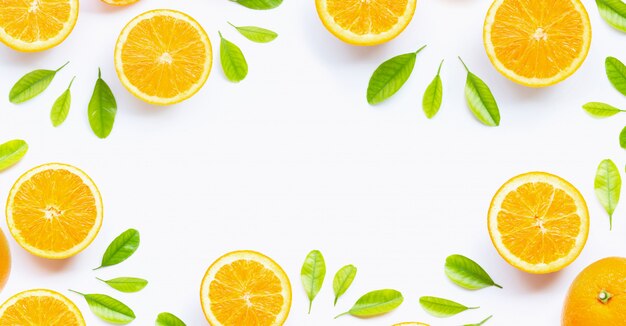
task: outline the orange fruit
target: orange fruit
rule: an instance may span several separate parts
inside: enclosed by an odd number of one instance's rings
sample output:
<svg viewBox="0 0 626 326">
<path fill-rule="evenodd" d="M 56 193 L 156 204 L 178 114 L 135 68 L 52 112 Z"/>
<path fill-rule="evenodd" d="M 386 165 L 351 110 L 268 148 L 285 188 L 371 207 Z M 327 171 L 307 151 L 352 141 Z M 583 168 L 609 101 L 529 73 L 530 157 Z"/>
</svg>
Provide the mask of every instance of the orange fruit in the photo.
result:
<svg viewBox="0 0 626 326">
<path fill-rule="evenodd" d="M 589 51 L 591 40 L 591 26 L 587 12 L 580 0 L 556 0 L 550 1 L 540 0 L 495 0 L 486 16 L 483 35 L 486 52 L 492 63 L 499 72 L 513 81 L 530 87 L 542 87 L 555 84 L 569 77 L 581 66 Z"/>
<path fill-rule="evenodd" d="M 15 50 L 29 52 L 46 50 L 63 42 L 72 31 L 77 21 L 79 5 L 79 0 L 36 0 L 32 1 L 18 0 L 0 0 L 0 41 Z"/>
<path fill-rule="evenodd" d="M 565 300 L 561 326 L 621 325 L 626 325 L 626 258 L 616 257 L 602 259 L 586 267 L 576 278 L 571 285 Z"/>
<path fill-rule="evenodd" d="M 385 0 L 316 0 L 316 6 L 318 14 L 324 26 L 335 36 L 345 42 L 355 45 L 375 45 L 387 42 L 398 36 L 408 25 L 412 19 L 416 8 L 417 0 L 397 0 L 393 1 Z"/>
<path fill-rule="evenodd" d="M 8 242 L 4 234 L 0 229 L 0 290 L 2 290 L 8 280 L 11 269 L 11 257 Z"/>
<path fill-rule="evenodd" d="M 31 326 L 85 326 L 86 324 L 80 311 L 70 300 L 58 292 L 42 289 L 35 289 L 19 293 L 10 298 L 0 306 L 0 325 Z"/>
<path fill-rule="evenodd" d="M 101 0 L 104 2 L 110 5 L 119 6 L 123 6 L 132 4 L 137 2 L 140 0 Z"/>
<path fill-rule="evenodd" d="M 405 322 L 401 323 L 398 323 L 391 326 L 428 326 L 430 325 L 418 322 Z"/>
<path fill-rule="evenodd" d="M 491 239 L 499 254 L 509 263 L 515 267 L 526 272 L 540 274 L 558 271 L 567 266 L 577 258 L 586 243 L 589 230 L 589 216 L 586 202 L 578 190 L 567 181 L 557 176 L 542 172 L 531 172 L 514 177 L 506 182 L 493 197 L 488 214 L 488 228 Z"/>
<path fill-rule="evenodd" d="M 95 238 L 102 224 L 103 212 L 102 199 L 96 186 L 89 176 L 77 168 L 70 165 L 57 163 L 49 163 L 32 169 L 23 174 L 14 184 L 9 194 L 6 210 L 7 222 L 10 232 L 18 243 L 29 252 L 39 257 L 54 259 L 64 259 L 75 255 L 87 247 Z"/>
<path fill-rule="evenodd" d="M 291 287 L 288 277 L 280 266 L 267 256 L 254 251 L 235 251 L 222 256 L 208 268 L 201 285 L 201 304 L 207 320 L 213 326 L 238 326 L 245 325 L 268 326 L 276 326 L 283 325 L 289 313 L 291 304 Z"/>
<path fill-rule="evenodd" d="M 133 95 L 146 102 L 159 105 L 168 105 L 180 102 L 189 98 L 199 91 L 208 78 L 212 64 L 212 48 L 208 36 L 199 23 L 189 16 L 179 11 L 159 9 L 146 12 L 136 17 L 125 26 L 118 39 L 115 49 L 115 67 L 121 82 Z"/>
</svg>

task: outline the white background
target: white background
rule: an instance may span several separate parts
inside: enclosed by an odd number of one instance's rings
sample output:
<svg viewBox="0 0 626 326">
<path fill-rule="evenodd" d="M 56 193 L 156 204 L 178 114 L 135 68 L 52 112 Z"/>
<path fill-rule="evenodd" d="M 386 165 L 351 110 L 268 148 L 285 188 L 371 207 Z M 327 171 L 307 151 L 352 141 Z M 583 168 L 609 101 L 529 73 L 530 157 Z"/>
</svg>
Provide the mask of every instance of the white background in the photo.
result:
<svg viewBox="0 0 626 326">
<path fill-rule="evenodd" d="M 626 206 L 619 204 L 614 219 L 614 231 L 609 232 L 608 218 L 594 196 L 593 180 L 598 162 L 610 157 L 622 168 L 626 159 L 617 139 L 626 115 L 596 121 L 584 113 L 580 105 L 592 100 L 605 101 L 626 109 L 626 99 L 611 87 L 604 74 L 604 58 L 610 54 L 626 60 L 625 36 L 609 28 L 599 17 L 594 1 L 584 1 L 592 21 L 594 38 L 588 59 L 575 76 L 549 89 L 531 89 L 514 84 L 498 74 L 490 64 L 482 46 L 482 24 L 489 2 L 473 0 L 423 0 L 406 32 L 384 46 L 361 48 L 345 45 L 328 33 L 319 21 L 313 1 L 287 0 L 279 9 L 263 12 L 250 10 L 225 0 L 189 1 L 144 0 L 127 8 L 112 8 L 96 0 L 82 0 L 77 26 L 64 44 L 43 53 L 20 54 L 0 45 L 0 141 L 23 137 L 31 149 L 20 164 L 0 174 L 0 195 L 4 197 L 20 174 L 38 164 L 55 161 L 73 164 L 90 173 L 102 192 L 105 205 L 105 222 L 95 242 L 80 255 L 65 261 L 47 261 L 29 255 L 10 238 L 14 263 L 10 281 L 0 295 L 2 301 L 21 290 L 44 287 L 62 291 L 79 305 L 89 325 L 105 325 L 89 312 L 83 299 L 66 291 L 70 288 L 87 293 L 109 293 L 131 306 L 138 316 L 135 325 L 151 325 L 159 311 L 172 311 L 190 325 L 206 325 L 199 303 L 199 285 L 206 268 L 221 255 L 235 249 L 253 249 L 269 255 L 285 268 L 293 284 L 293 304 L 287 325 L 387 325 L 403 321 L 420 321 L 442 326 L 475 323 L 492 314 L 490 325 L 558 325 L 565 291 L 579 270 L 601 258 L 626 253 Z M 173 8 L 192 14 L 210 34 L 216 55 L 219 47 L 218 29 L 245 52 L 250 66 L 249 77 L 239 85 L 226 81 L 217 60 L 207 84 L 194 98 L 173 107 L 154 107 L 137 100 L 121 86 L 113 68 L 113 46 L 123 25 L 136 15 L 153 8 Z M 582 255 L 563 272 L 535 277 L 516 270 L 500 258 L 489 240 L 485 216 L 493 193 L 509 178 L 532 169 L 556 173 L 576 185 L 587 199 L 591 215 L 591 233 Z M 366 103 L 365 93 L 371 72 L 383 61 L 395 55 L 415 50 L 423 44 L 429 45 L 419 56 L 412 78 L 394 98 L 374 108 Z M 463 101 L 465 73 L 456 55 L 489 84 L 500 105 L 502 120 L 500 128 L 488 128 L 476 121 Z M 91 133 L 86 113 L 98 66 L 117 97 L 119 108 L 113 133 L 104 141 Z M 473 293 L 449 283 L 442 270 L 446 256 L 455 253 L 465 254 L 480 263 L 504 289 L 488 288 Z M 363 321 L 349 316 L 332 320 L 366 291 L 392 287 L 404 293 L 405 303 L 392 314 Z M 55 68 L 70 60 L 44 94 L 20 106 L 8 103 L 8 90 L 21 75 L 35 68 Z M 328 265 L 327 280 L 309 315 L 299 278 L 300 265 L 311 248 L 323 251 Z M 142 243 L 136 255 L 120 265 L 94 272 L 107 245 L 118 234 L 131 226 L 141 231 Z M 425 294 L 444 297 L 482 308 L 442 320 L 429 316 L 420 307 L 417 299 Z M 441 59 L 446 59 L 443 69 L 444 101 L 440 114 L 430 121 L 421 113 L 421 98 Z M 74 74 L 78 77 L 72 89 L 73 104 L 67 121 L 58 129 L 51 126 L 48 110 Z M 355 283 L 334 309 L 332 305 L 332 277 L 337 269 L 350 262 L 359 268 Z M 120 276 L 146 277 L 151 284 L 138 294 L 119 294 L 93 277 L 110 278 Z M 272 44 L 249 43 L 225 22 L 241 25 L 258 25 L 276 30 L 281 36 Z M 0 226 L 7 233 L 6 222 L 2 219 Z"/>
</svg>

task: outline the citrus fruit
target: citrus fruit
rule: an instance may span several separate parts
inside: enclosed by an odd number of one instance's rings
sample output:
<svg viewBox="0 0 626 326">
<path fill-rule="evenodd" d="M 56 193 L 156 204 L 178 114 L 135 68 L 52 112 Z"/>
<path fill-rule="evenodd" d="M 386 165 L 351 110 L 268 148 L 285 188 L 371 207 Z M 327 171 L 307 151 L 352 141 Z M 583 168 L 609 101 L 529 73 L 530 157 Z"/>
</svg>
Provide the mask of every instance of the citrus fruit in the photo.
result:
<svg viewBox="0 0 626 326">
<path fill-rule="evenodd" d="M 10 298 L 0 306 L 0 325 L 39 326 L 84 326 L 86 324 L 81 313 L 75 305 L 67 298 L 61 294 L 54 291 L 42 289 L 35 289 L 19 293 Z"/>
<path fill-rule="evenodd" d="M 193 18 L 179 11 L 158 9 L 146 12 L 132 19 L 123 29 L 117 41 L 115 49 L 115 65 L 118 76 L 123 85 L 134 95 L 140 99 L 152 104 L 165 105 L 177 103 L 189 98 L 199 91 L 208 78 L 212 64 L 212 50 L 210 41 L 205 31 Z"/>
<path fill-rule="evenodd" d="M 540 274 L 558 271 L 567 266 L 577 258 L 586 243 L 589 229 L 589 217 L 586 203 L 579 191 L 572 184 L 557 176 L 542 172 L 531 172 L 514 177 L 506 182 L 493 197 L 488 214 L 488 228 L 491 239 L 500 255 L 509 263 L 515 267 L 526 272 Z"/>
<path fill-rule="evenodd" d="M 18 243 L 30 253 L 44 258 L 57 259 L 67 258 L 77 254 L 84 249 L 94 240 L 102 224 L 103 208 L 100 194 L 96 186 L 89 176 L 77 168 L 70 165 L 57 163 L 49 163 L 32 169 L 23 174 L 13 186 L 9 194 L 6 210 L 7 222 L 10 232 Z"/>
<path fill-rule="evenodd" d="M 12 48 L 19 51 L 32 52 L 46 50 L 59 44 L 66 39 L 73 29 L 77 21 L 79 5 L 79 0 L 36 0 L 32 1 L 18 0 L 0 0 L 0 41 Z"/>
<path fill-rule="evenodd" d="M 614 325 L 624 325 L 626 321 L 626 258 L 616 257 L 602 259 L 588 266 L 576 278 L 571 285 L 566 297 L 562 317 L 562 326 Z"/>
<path fill-rule="evenodd" d="M 428 326 L 430 325 L 418 322 L 401 322 L 403 323 L 398 323 L 391 326 Z"/>
<path fill-rule="evenodd" d="M 484 44 L 487 54 L 495 68 L 506 77 L 520 84 L 533 87 L 542 87 L 552 85 L 565 79 L 571 75 L 581 66 L 589 51 L 591 40 L 591 27 L 588 15 L 582 3 L 578 0 L 537 1 L 533 0 L 495 0 L 487 14 L 484 26 Z"/>
<path fill-rule="evenodd" d="M 118 6 L 123 6 L 132 4 L 137 2 L 140 0 L 101 0 L 104 2 L 111 5 Z"/>
<path fill-rule="evenodd" d="M 11 269 L 11 257 L 8 242 L 4 234 L 0 229 L 0 291 L 5 286 L 9 276 Z"/>
<path fill-rule="evenodd" d="M 417 0 L 398 0 L 394 1 L 382 0 L 316 0 L 316 6 L 319 17 L 326 28 L 335 36 L 345 42 L 355 45 L 375 45 L 387 42 L 398 36 L 410 23 L 415 11 Z"/>
<path fill-rule="evenodd" d="M 222 256 L 208 268 L 201 285 L 201 302 L 204 313 L 211 326 L 239 326 L 243 325 L 272 326 L 283 325 L 288 316 L 291 304 L 291 286 L 287 276 L 280 266 L 267 256 L 253 251 L 235 251 Z"/>
</svg>

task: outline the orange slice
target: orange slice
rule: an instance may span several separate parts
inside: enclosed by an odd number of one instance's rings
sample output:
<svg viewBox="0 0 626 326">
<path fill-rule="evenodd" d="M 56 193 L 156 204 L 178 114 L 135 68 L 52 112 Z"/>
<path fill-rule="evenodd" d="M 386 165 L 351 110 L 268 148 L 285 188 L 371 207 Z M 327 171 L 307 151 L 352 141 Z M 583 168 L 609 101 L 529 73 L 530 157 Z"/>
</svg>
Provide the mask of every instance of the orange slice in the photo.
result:
<svg viewBox="0 0 626 326">
<path fill-rule="evenodd" d="M 102 224 L 103 208 L 100 194 L 96 186 L 87 174 L 75 167 L 66 164 L 50 163 L 32 169 L 21 176 L 13 186 L 9 194 L 6 210 L 7 222 L 10 232 L 18 243 L 29 252 L 40 257 L 54 259 L 64 259 L 75 255 L 87 247 L 95 238 Z"/>
<path fill-rule="evenodd" d="M 212 64 L 212 50 L 210 41 L 205 31 L 193 18 L 181 12 L 170 10 L 152 10 L 144 13 L 136 17 L 125 26 L 118 39 L 115 49 L 115 65 L 118 76 L 123 85 L 133 94 L 140 99 L 152 104 L 165 105 L 177 103 L 189 98 L 199 91 L 208 78 Z"/>
<path fill-rule="evenodd" d="M 497 192 L 492 200 L 488 215 L 488 227 L 492 242 L 501 256 L 513 266 L 526 272 L 540 274 L 554 272 L 562 269 L 575 260 L 581 252 L 586 242 L 589 230 L 589 217 L 586 202 L 578 190 L 568 182 L 558 176 L 541 172 L 532 172 L 517 176 L 506 182 Z"/>
<path fill-rule="evenodd" d="M 283 325 L 289 313 L 291 304 L 291 286 L 287 276 L 280 266 L 267 256 L 253 251 L 236 251 L 223 256 L 213 263 L 206 272 L 201 287 L 201 302 L 205 316 L 212 326 L 238 326 L 245 325 L 268 326 L 276 326 Z"/>
<path fill-rule="evenodd" d="M 70 300 L 61 294 L 54 291 L 42 289 L 36 289 L 19 293 L 10 298 L 0 306 L 0 325 L 39 326 L 85 326 L 86 324 L 80 311 Z"/>
<path fill-rule="evenodd" d="M 334 35 L 343 41 L 355 45 L 375 45 L 387 42 L 398 36 L 408 25 L 412 19 L 416 8 L 417 0 L 397 0 L 393 1 L 385 0 L 316 0 L 316 5 L 319 16 L 325 27 Z"/>
<path fill-rule="evenodd" d="M 111 5 L 118 6 L 123 6 L 132 4 L 137 2 L 140 0 L 101 0 L 104 2 Z"/>
<path fill-rule="evenodd" d="M 534 87 L 542 87 L 555 84 L 569 77 L 581 66 L 589 51 L 591 40 L 591 27 L 588 15 L 582 3 L 578 0 L 554 0 L 550 1 L 524 0 L 495 0 L 487 14 L 484 26 L 484 46 L 492 63 L 498 71 L 508 78 L 523 85 Z"/>
<path fill-rule="evenodd" d="M 15 50 L 29 52 L 46 50 L 63 42 L 72 31 L 77 21 L 79 4 L 78 0 L 1 0 L 0 5 L 0 41 Z"/>
</svg>

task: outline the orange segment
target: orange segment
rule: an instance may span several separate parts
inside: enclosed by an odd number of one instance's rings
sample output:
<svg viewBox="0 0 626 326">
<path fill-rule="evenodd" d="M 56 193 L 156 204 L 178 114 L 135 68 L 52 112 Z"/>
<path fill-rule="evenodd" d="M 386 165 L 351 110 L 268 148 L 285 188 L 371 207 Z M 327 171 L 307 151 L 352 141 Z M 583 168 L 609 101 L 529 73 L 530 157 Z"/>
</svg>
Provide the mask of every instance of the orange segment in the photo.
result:
<svg viewBox="0 0 626 326">
<path fill-rule="evenodd" d="M 93 182 L 84 172 L 70 165 L 52 163 L 37 167 L 23 174 L 16 182 L 10 192 L 7 204 L 7 222 L 11 233 L 18 243 L 32 254 L 45 258 L 58 259 L 68 258 L 78 253 L 87 247 L 93 240 L 99 231 L 102 221 L 102 203 L 99 191 Z"/>
<path fill-rule="evenodd" d="M 0 325 L 39 326 L 82 326 L 86 325 L 82 315 L 76 306 L 67 298 L 61 294 L 50 290 L 37 289 L 27 291 L 17 294 L 9 299 L 0 306 Z"/>
<path fill-rule="evenodd" d="M 493 198 L 488 215 L 488 225 L 491 238 L 500 255 L 512 265 L 522 270 L 533 273 L 547 273 L 559 270 L 570 264 L 580 253 L 587 239 L 589 224 L 587 207 L 583 197 L 574 186 L 557 176 L 540 172 L 533 172 L 518 176 L 510 180 L 501 187 Z"/>
<path fill-rule="evenodd" d="M 212 60 L 212 48 L 207 34 L 193 18 L 181 12 L 170 10 L 153 10 L 142 14 L 130 21 L 122 31 L 118 39 L 115 50 L 115 62 L 116 70 L 121 82 L 132 94 L 149 103 L 164 105 L 174 104 L 193 96 L 205 83 L 211 70 Z"/>
<path fill-rule="evenodd" d="M 254 251 L 237 251 L 224 255 L 210 266 L 202 282 L 201 291 L 201 302 L 205 316 L 212 326 L 236 326 L 243 325 L 274 326 L 283 325 L 288 315 L 291 304 L 291 287 L 287 276 L 279 265 L 268 257 Z"/>
<path fill-rule="evenodd" d="M 582 3 L 578 0 L 495 0 L 487 14 L 484 27 L 484 43 L 488 56 L 495 67 L 504 75 L 514 81 L 524 85 L 536 87 L 548 86 L 560 82 L 574 73 L 580 66 L 586 57 L 589 50 L 591 39 L 591 27 L 587 13 Z"/>
<path fill-rule="evenodd" d="M 0 0 L 0 41 L 12 48 L 19 51 L 41 51 L 58 45 L 70 34 L 77 20 L 79 4 L 78 0 Z"/>
</svg>

